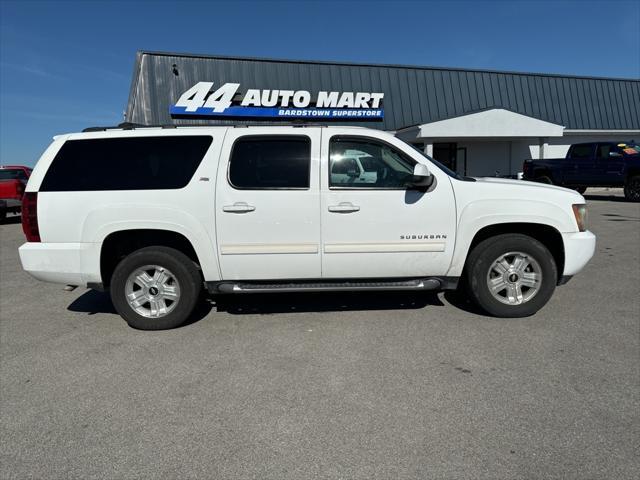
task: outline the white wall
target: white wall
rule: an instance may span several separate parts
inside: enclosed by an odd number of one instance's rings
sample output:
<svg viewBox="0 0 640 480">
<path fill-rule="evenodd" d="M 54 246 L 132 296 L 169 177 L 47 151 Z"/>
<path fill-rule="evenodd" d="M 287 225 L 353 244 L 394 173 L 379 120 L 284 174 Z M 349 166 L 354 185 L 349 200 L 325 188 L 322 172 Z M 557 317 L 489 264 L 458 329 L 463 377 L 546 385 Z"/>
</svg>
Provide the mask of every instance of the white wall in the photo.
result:
<svg viewBox="0 0 640 480">
<path fill-rule="evenodd" d="M 522 171 L 522 165 L 525 159 L 538 159 L 540 148 L 538 138 L 515 139 L 481 139 L 468 140 L 457 138 L 446 138 L 446 142 L 456 142 L 458 148 L 467 147 L 467 176 L 494 176 L 497 170 L 501 176 L 514 175 Z M 570 145 L 576 143 L 603 141 L 629 141 L 633 139 L 640 142 L 640 135 L 592 135 L 567 135 L 563 137 L 544 139 L 544 158 L 561 158 L 565 157 Z M 457 171 L 462 174 L 464 167 L 462 154 L 458 151 Z M 438 139 L 428 139 L 429 144 L 438 143 Z"/>
<path fill-rule="evenodd" d="M 521 171 L 524 160 L 531 158 L 530 149 L 531 140 L 506 140 L 502 141 L 457 141 L 458 148 L 462 147 L 466 147 L 467 151 L 467 175 L 472 176 L 494 176 L 497 170 L 500 176 L 514 175 Z M 464 168 L 462 155 L 458 151 L 458 172 L 462 174 Z"/>
<path fill-rule="evenodd" d="M 508 175 L 510 170 L 509 165 L 509 142 L 505 141 L 500 142 L 482 141 L 469 142 L 467 141 L 461 141 L 457 143 L 458 148 L 466 147 L 467 151 L 467 175 L 472 176 L 494 176 L 497 169 L 500 175 Z M 462 154 L 458 152 L 458 168 L 459 173 L 463 173 L 464 168 Z"/>
</svg>

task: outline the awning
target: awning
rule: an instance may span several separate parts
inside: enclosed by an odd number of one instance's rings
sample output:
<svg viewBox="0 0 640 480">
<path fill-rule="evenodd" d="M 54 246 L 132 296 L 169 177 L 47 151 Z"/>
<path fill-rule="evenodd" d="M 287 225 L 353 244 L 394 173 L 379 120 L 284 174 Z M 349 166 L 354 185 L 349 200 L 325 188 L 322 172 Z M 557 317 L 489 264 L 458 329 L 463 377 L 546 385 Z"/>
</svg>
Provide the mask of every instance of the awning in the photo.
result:
<svg viewBox="0 0 640 480">
<path fill-rule="evenodd" d="M 548 137 L 563 137 L 564 126 L 548 122 L 500 108 L 487 110 L 411 127 L 397 131 L 396 135 L 406 140 L 411 141 L 419 139 L 448 138 L 505 138 Z"/>
</svg>

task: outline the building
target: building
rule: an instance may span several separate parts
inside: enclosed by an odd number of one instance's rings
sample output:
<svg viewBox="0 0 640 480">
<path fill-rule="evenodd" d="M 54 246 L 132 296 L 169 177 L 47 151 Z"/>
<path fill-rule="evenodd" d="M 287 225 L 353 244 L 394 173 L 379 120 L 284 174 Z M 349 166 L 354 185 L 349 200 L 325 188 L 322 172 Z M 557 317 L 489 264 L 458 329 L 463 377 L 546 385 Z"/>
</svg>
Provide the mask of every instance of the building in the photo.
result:
<svg viewBox="0 0 640 480">
<path fill-rule="evenodd" d="M 125 117 L 126 122 L 149 125 L 212 124 L 234 124 L 257 120 L 261 123 L 277 123 L 283 120 L 282 115 L 328 115 L 316 119 L 321 122 L 347 123 L 390 131 L 461 173 L 474 176 L 513 175 L 520 171 L 523 159 L 565 156 L 569 144 L 590 141 L 640 141 L 640 80 L 572 76 L 427 67 L 225 57 L 143 51 L 138 53 Z M 219 114 L 206 100 L 209 96 L 226 103 Z M 191 109 L 183 106 L 198 101 L 198 105 Z M 322 111 L 318 106 L 332 107 Z"/>
</svg>

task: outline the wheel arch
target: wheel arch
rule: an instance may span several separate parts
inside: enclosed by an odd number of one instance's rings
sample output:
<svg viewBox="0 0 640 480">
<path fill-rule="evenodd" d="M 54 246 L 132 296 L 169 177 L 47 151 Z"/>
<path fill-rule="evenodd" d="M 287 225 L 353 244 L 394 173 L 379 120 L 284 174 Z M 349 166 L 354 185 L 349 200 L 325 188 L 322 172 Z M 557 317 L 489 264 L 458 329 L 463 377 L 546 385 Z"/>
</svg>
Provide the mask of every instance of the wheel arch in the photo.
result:
<svg viewBox="0 0 640 480">
<path fill-rule="evenodd" d="M 532 174 L 532 178 L 534 181 L 539 178 L 542 177 L 546 177 L 550 179 L 552 183 L 552 184 L 556 184 L 557 179 L 555 178 L 554 177 L 552 169 L 548 167 L 540 167 L 538 168 L 533 170 Z"/>
<path fill-rule="evenodd" d="M 636 176 L 640 175 L 640 165 L 639 165 L 628 169 L 626 173 L 625 179 L 625 183 L 633 177 Z"/>
<path fill-rule="evenodd" d="M 115 268 L 122 258 L 139 249 L 152 246 L 163 246 L 173 248 L 183 253 L 197 265 L 205 279 L 212 278 L 211 272 L 208 272 L 211 268 L 209 255 L 198 250 L 185 234 L 172 229 L 160 228 L 131 228 L 115 230 L 107 234 L 101 242 L 99 258 L 100 274 L 103 286 L 108 288 Z M 215 275 L 217 275 L 217 265 Z"/>
<path fill-rule="evenodd" d="M 520 234 L 528 236 L 537 240 L 545 246 L 549 250 L 553 257 L 557 267 L 558 273 L 558 281 L 560 281 L 564 269 L 565 257 L 564 243 L 561 233 L 556 229 L 549 225 L 537 223 L 516 222 L 512 223 L 507 223 L 488 225 L 480 229 L 473 238 L 468 250 L 467 255 L 481 242 L 487 239 L 498 235 L 507 234 Z"/>
</svg>

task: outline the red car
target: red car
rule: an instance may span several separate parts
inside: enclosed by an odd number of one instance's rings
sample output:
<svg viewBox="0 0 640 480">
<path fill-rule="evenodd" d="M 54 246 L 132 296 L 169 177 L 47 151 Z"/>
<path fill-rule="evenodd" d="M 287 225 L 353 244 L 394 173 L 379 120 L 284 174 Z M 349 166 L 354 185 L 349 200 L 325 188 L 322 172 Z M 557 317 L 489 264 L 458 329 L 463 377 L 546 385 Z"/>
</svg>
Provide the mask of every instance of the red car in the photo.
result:
<svg viewBox="0 0 640 480">
<path fill-rule="evenodd" d="M 31 168 L 24 166 L 0 166 L 0 221 L 4 221 L 8 212 L 12 212 L 16 213 L 21 211 L 21 203 L 25 188 L 32 171 Z"/>
</svg>

